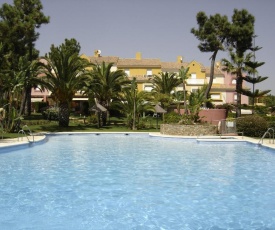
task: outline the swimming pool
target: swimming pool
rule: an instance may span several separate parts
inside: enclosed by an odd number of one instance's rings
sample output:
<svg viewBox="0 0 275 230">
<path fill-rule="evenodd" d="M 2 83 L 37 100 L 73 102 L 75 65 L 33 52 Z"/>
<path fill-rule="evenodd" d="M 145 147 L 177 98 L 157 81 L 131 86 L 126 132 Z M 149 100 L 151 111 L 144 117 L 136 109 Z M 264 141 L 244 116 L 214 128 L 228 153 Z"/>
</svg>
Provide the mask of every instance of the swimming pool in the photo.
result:
<svg viewBox="0 0 275 230">
<path fill-rule="evenodd" d="M 72 229 L 76 230 L 89 229 L 275 229 L 275 155 L 274 151 L 247 143 L 220 143 L 212 142 L 200 143 L 193 139 L 179 139 L 150 137 L 146 134 L 132 134 L 128 135 L 120 134 L 85 134 L 81 135 L 60 135 L 50 136 L 48 142 L 28 148 L 0 154 L 0 230 L 26 229 L 30 230 L 39 229 Z"/>
</svg>

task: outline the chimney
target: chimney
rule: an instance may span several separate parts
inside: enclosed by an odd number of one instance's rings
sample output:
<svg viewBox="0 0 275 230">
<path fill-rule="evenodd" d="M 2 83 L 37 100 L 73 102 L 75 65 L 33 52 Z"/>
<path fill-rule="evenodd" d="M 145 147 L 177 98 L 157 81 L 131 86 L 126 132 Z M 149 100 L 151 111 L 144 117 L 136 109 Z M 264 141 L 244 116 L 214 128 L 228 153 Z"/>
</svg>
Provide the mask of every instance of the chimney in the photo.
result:
<svg viewBox="0 0 275 230">
<path fill-rule="evenodd" d="M 94 53 L 94 57 L 100 57 L 101 55 L 101 50 L 95 50 Z"/>
<path fill-rule="evenodd" d="M 141 60 L 142 58 L 141 52 L 137 52 L 136 55 L 136 60 Z"/>
<path fill-rule="evenodd" d="M 177 59 L 177 63 L 182 63 L 183 61 L 183 60 L 182 56 L 178 56 Z"/>
</svg>

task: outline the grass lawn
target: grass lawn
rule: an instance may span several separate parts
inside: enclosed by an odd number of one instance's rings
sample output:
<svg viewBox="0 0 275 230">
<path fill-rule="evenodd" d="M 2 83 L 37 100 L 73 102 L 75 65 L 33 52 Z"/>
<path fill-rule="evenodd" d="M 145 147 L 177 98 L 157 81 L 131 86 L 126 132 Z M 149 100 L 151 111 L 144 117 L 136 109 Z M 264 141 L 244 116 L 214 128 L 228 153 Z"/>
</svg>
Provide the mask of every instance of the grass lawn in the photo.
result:
<svg viewBox="0 0 275 230">
<path fill-rule="evenodd" d="M 34 133 L 45 132 L 159 132 L 160 118 L 156 118 L 150 117 L 142 118 L 142 122 L 143 126 L 139 129 L 134 131 L 129 129 L 125 124 L 125 120 L 120 118 L 112 117 L 110 118 L 109 125 L 104 127 L 98 128 L 96 124 L 89 123 L 87 118 L 81 117 L 71 117 L 70 124 L 69 122 L 69 127 L 63 128 L 65 127 L 59 127 L 57 121 L 49 121 L 44 119 L 41 114 L 36 113 L 24 118 L 21 123 L 21 127 L 26 131 L 29 129 Z M 3 138 L 18 138 L 18 133 L 3 133 Z M 0 138 L 2 138 L 2 134 L 0 134 Z M 25 124 L 29 127 L 24 127 Z M 158 123 L 158 130 L 157 127 L 157 121 Z"/>
</svg>

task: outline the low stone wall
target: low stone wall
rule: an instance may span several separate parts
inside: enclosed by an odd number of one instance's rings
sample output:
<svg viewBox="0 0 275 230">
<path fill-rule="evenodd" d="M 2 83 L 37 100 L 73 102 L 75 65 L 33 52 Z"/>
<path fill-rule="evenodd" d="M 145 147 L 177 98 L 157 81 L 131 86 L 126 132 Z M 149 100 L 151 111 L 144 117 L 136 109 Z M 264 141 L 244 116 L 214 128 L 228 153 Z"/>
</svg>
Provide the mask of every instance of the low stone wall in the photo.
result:
<svg viewBox="0 0 275 230">
<path fill-rule="evenodd" d="M 160 127 L 160 133 L 166 135 L 188 136 L 194 136 L 209 135 L 213 135 L 217 134 L 217 126 L 213 125 L 187 125 L 169 124 L 161 124 Z"/>
</svg>

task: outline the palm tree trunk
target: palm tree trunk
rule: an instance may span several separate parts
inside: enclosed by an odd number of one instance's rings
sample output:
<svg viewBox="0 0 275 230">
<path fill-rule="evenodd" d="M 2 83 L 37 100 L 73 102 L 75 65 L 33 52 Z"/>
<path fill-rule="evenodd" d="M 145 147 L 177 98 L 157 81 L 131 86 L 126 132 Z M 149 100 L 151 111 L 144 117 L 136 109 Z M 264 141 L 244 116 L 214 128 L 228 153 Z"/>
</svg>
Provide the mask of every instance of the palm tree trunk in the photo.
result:
<svg viewBox="0 0 275 230">
<path fill-rule="evenodd" d="M 186 98 L 186 93 L 185 82 L 183 82 L 183 87 L 184 101 L 184 114 L 187 115 L 188 113 L 187 105 Z"/>
<path fill-rule="evenodd" d="M 27 115 L 30 116 L 31 114 L 31 91 L 32 87 L 28 86 L 26 88 L 26 99 L 27 111 Z"/>
<path fill-rule="evenodd" d="M 22 98 L 20 107 L 19 116 L 23 115 L 25 112 L 26 98 L 26 92 L 24 89 L 22 93 Z"/>
<path fill-rule="evenodd" d="M 236 118 L 241 117 L 241 100 L 242 84 L 242 80 L 243 82 L 242 76 L 237 76 L 236 83 L 237 100 L 236 116 Z"/>
<path fill-rule="evenodd" d="M 62 127 L 68 127 L 69 125 L 69 106 L 67 102 L 62 102 L 64 103 L 60 103 L 59 108 L 59 126 Z"/>
<path fill-rule="evenodd" d="M 209 98 L 209 94 L 212 87 L 214 75 L 214 69 L 216 56 L 218 52 L 218 50 L 216 50 L 213 54 L 211 58 L 211 62 L 210 75 L 209 82 L 206 89 L 205 93 L 205 97 L 206 99 Z M 205 106 L 206 108 L 206 104 L 205 102 Z"/>
<path fill-rule="evenodd" d="M 101 126 L 101 112 L 97 111 L 96 113 L 97 119 L 97 123 L 99 129 Z"/>
<path fill-rule="evenodd" d="M 27 114 L 28 116 L 31 115 L 31 91 L 32 87 L 28 84 L 26 86 L 26 100 L 27 110 Z M 33 59 L 33 44 L 30 38 L 29 42 L 28 47 L 29 45 L 29 62 L 31 63 Z M 31 78 L 31 74 L 32 74 L 30 70 L 28 70 L 27 72 L 27 76 L 30 80 Z"/>
<path fill-rule="evenodd" d="M 26 111 L 28 116 L 31 115 L 31 89 L 33 89 L 29 86 L 26 86 L 24 90 L 21 103 L 20 107 L 20 111 L 19 113 L 20 115 L 25 114 L 25 110 Z M 26 108 L 27 106 L 27 110 Z"/>
</svg>

